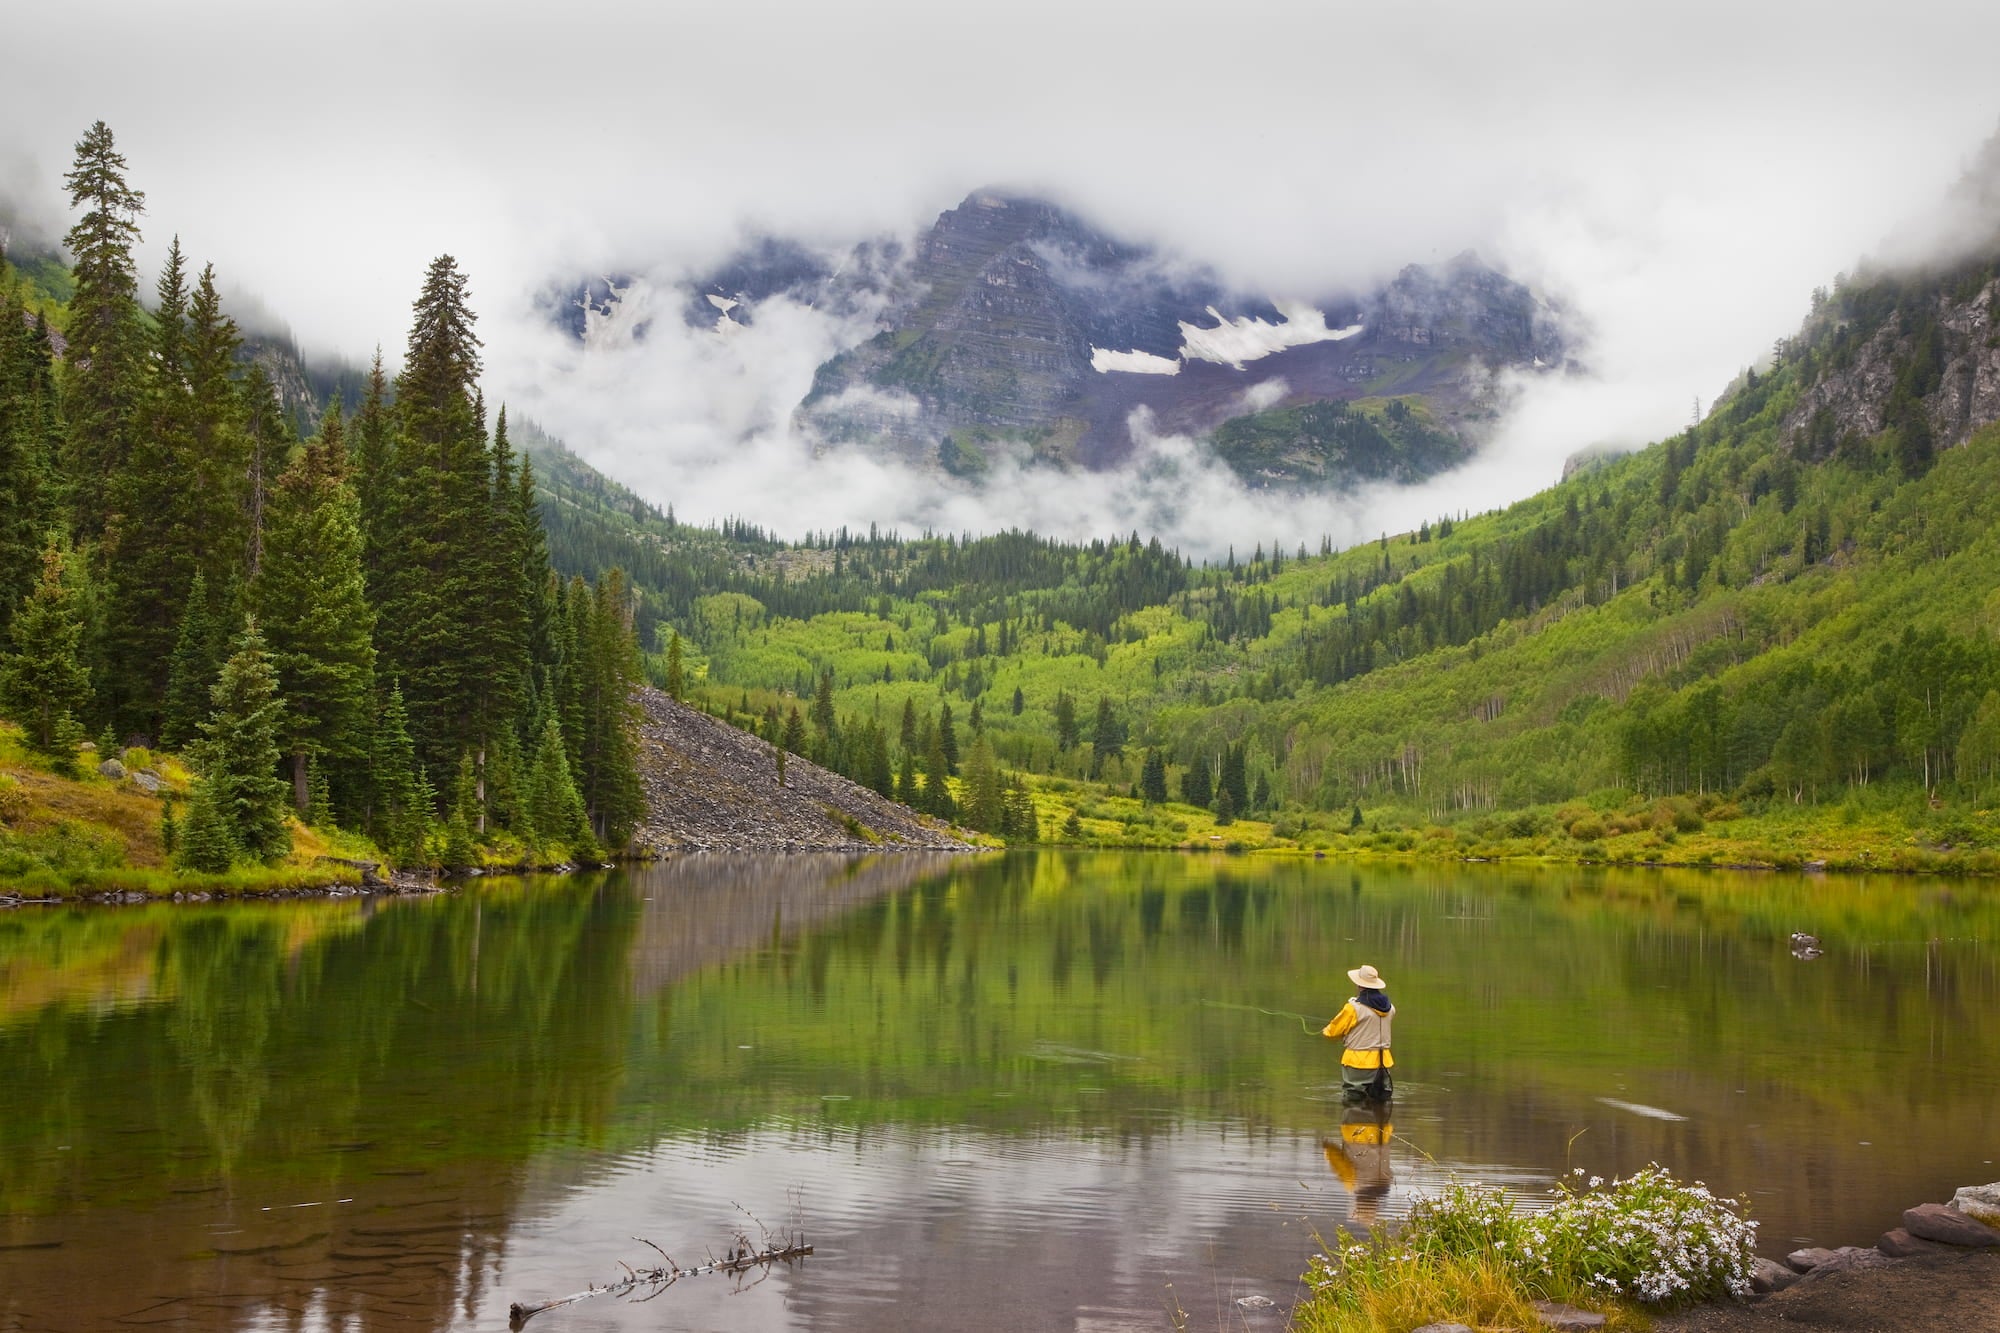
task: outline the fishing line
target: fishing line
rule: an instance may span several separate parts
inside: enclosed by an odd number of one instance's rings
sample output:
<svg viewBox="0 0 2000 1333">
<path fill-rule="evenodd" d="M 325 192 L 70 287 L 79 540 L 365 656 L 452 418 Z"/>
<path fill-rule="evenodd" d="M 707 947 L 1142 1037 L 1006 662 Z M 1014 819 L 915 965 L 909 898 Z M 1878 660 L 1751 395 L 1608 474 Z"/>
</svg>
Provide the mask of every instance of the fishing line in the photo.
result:
<svg viewBox="0 0 2000 1333">
<path fill-rule="evenodd" d="M 1324 1022 L 1312 1019 L 1305 1015 L 1292 1011 L 1280 1011 L 1256 1006 L 1237 1004 L 1208 999 L 1202 999 L 1197 1002 L 1204 1006 L 1259 1013 L 1269 1016 L 1294 1018 L 1300 1022 L 1303 1031 L 1309 1035 L 1317 1034 L 1324 1026 Z"/>
</svg>

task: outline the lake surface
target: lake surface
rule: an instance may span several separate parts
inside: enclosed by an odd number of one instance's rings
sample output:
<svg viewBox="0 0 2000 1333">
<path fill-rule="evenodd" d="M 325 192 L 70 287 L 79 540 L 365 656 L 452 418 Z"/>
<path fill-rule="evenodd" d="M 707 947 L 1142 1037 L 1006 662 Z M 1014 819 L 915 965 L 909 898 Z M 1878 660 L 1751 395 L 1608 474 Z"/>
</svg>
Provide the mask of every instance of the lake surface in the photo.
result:
<svg viewBox="0 0 2000 1333">
<path fill-rule="evenodd" d="M 803 1230 L 816 1255 L 761 1279 L 690 1278 L 644 1304 L 600 1298 L 535 1317 L 532 1330 L 1170 1329 L 1281 1329 L 1317 1232 L 1398 1213 L 1450 1176 L 1499 1183 L 1534 1198 L 1569 1166 L 1609 1176 L 1655 1161 L 1750 1201 L 1772 1254 L 1806 1243 L 1868 1243 L 1909 1205 L 2000 1174 L 2000 892 L 1984 884 L 1709 872 L 1398 868 L 1168 855 L 1025 854 L 960 860 L 700 857 L 591 877 L 496 881 L 425 899 L 12 911 L 0 916 L 0 1330 L 142 1327 L 240 1330 L 505 1329 L 508 1304 L 568 1294 L 656 1260 L 643 1236 L 685 1263 L 724 1253 L 738 1232 Z M 1304 1031 L 1351 992 L 1343 971 L 1366 960 L 1382 969 L 1398 1002 L 1398 1095 L 1386 1123 L 1340 1104 L 1336 1045 Z M 1820 936 L 1826 955 L 1801 962 L 1787 948 L 1794 929 Z"/>
</svg>

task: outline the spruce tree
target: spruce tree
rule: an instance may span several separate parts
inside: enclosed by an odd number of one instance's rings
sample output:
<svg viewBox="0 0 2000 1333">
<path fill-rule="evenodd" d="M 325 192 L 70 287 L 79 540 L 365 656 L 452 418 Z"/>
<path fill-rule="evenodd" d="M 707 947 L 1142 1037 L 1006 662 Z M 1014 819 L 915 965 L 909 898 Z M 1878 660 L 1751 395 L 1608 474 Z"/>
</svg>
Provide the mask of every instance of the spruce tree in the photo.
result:
<svg viewBox="0 0 2000 1333">
<path fill-rule="evenodd" d="M 235 845 L 245 856 L 260 862 L 272 862 L 290 851 L 290 836 L 286 818 L 287 786 L 277 775 L 284 704 L 278 693 L 278 674 L 264 639 L 253 618 L 239 637 L 211 692 L 212 710 L 191 756 L 200 770 L 202 784 L 211 788 L 219 811 Z"/>
<path fill-rule="evenodd" d="M 1149 748 L 1146 753 L 1140 781 L 1141 794 L 1148 804 L 1160 804 L 1166 802 L 1168 798 L 1165 761 L 1157 748 Z"/>
<path fill-rule="evenodd" d="M 108 603 L 105 625 L 105 678 L 98 683 L 103 702 L 119 732 L 161 737 L 173 652 L 199 555 L 211 536 L 197 527 L 198 480 L 187 467 L 195 445 L 195 408 L 188 385 L 189 300 L 184 259 L 176 236 L 156 288 L 157 304 L 150 336 L 152 375 L 143 392 L 144 408 L 131 428 L 128 461 L 107 480 L 109 514 L 101 550 Z"/>
<path fill-rule="evenodd" d="M 452 797 L 442 858 L 444 865 L 451 868 L 471 867 L 476 860 L 472 829 L 475 812 L 481 808 L 477 788 L 477 780 L 473 758 L 469 753 L 461 757 L 453 786 Z"/>
<path fill-rule="evenodd" d="M 583 602 L 586 612 L 579 644 L 583 691 L 583 728 L 577 785 L 598 840 L 614 848 L 624 845 L 645 813 L 645 800 L 637 775 L 638 707 L 633 696 L 643 677 L 631 623 L 631 612 L 621 571 L 608 572 Z"/>
<path fill-rule="evenodd" d="M 53 478 L 51 470 L 60 439 L 60 418 L 54 382 L 54 360 L 45 325 L 39 315 L 30 318 L 10 269 L 0 257 L 0 629 L 37 582 L 43 545 L 52 521 Z"/>
<path fill-rule="evenodd" d="M 947 764 L 947 772 L 954 775 L 958 772 L 960 756 L 951 707 L 948 702 L 941 705 L 937 729 L 938 744 Z"/>
<path fill-rule="evenodd" d="M 1198 755 L 1182 778 L 1182 802 L 1200 808 L 1207 808 L 1213 799 L 1212 777 L 1208 759 Z"/>
<path fill-rule="evenodd" d="M 567 751 L 558 721 L 552 715 L 544 719 L 528 783 L 529 820 L 536 844 L 541 847 L 562 846 L 573 851 L 588 847 L 590 839 L 583 803 L 577 791 L 568 764 Z"/>
<path fill-rule="evenodd" d="M 1100 777 L 1106 760 L 1123 755 L 1123 733 L 1108 696 L 1100 698 L 1093 727 L 1091 773 L 1092 778 Z"/>
<path fill-rule="evenodd" d="M 1077 745 L 1079 737 L 1074 700 L 1065 691 L 1058 693 L 1055 708 L 1055 716 L 1058 751 L 1066 753 Z"/>
<path fill-rule="evenodd" d="M 0 704 L 23 725 L 29 744 L 39 751 L 70 760 L 84 733 L 75 715 L 90 698 L 90 676 L 79 655 L 83 628 L 64 576 L 70 556 L 53 542 L 43 552 L 40 580 L 14 615 L 8 630 L 15 650 L 0 656 Z"/>
<path fill-rule="evenodd" d="M 84 211 L 66 237 L 76 285 L 67 316 L 64 409 L 68 427 L 64 462 L 73 528 L 79 538 L 97 536 L 107 513 L 99 487 L 125 466 L 144 379 L 144 344 L 133 253 L 141 235 L 136 221 L 144 210 L 144 195 L 126 184 L 127 161 L 116 149 L 112 131 L 101 120 L 94 123 L 76 145 L 73 165 L 65 178 L 73 207 Z"/>
<path fill-rule="evenodd" d="M 177 869 L 212 874 L 226 873 L 240 854 L 219 789 L 207 781 L 197 781 L 189 795 L 188 812 L 177 833 L 171 861 Z"/>
<path fill-rule="evenodd" d="M 984 736 L 975 741 L 966 761 L 964 785 L 965 793 L 964 820 L 970 827 L 987 832 L 998 832 L 1002 828 L 1004 813 L 1004 795 L 999 770 L 991 747 Z"/>
<path fill-rule="evenodd" d="M 241 336 L 233 320 L 224 313 L 212 265 L 205 265 L 189 301 L 185 348 L 188 448 L 185 464 L 188 493 L 175 508 L 195 542 L 196 562 L 214 592 L 243 580 L 248 568 L 251 450 L 243 392 L 236 379 Z"/>
<path fill-rule="evenodd" d="M 799 709 L 794 704 L 786 718 L 781 743 L 783 748 L 790 753 L 802 755 L 806 742 L 806 729 Z"/>
<path fill-rule="evenodd" d="M 224 658 L 227 637 L 214 614 L 205 576 L 197 569 L 184 604 L 174 647 L 169 663 L 160 737 L 161 743 L 171 748 L 183 747 L 199 735 L 200 724 L 208 712 L 210 691 Z"/>
<path fill-rule="evenodd" d="M 423 861 L 425 834 L 430 812 L 408 725 L 408 717 L 400 686 L 395 681 L 382 705 L 372 738 L 369 767 L 371 791 L 368 823 L 370 833 L 386 856 L 395 864 L 410 865 Z"/>
<path fill-rule="evenodd" d="M 395 496 L 394 430 L 380 346 L 376 347 L 363 400 L 351 423 L 353 483 L 362 521 L 364 574 L 371 602 L 379 603 L 387 594 L 386 572 L 394 540 L 394 527 L 399 511 Z"/>
<path fill-rule="evenodd" d="M 681 636 L 676 629 L 671 635 L 667 651 L 665 682 L 665 692 L 676 701 L 681 700 L 685 693 L 685 685 Z"/>
<path fill-rule="evenodd" d="M 316 438 L 301 451 L 274 486 L 266 520 L 267 540 L 264 561 L 250 588 L 250 602 L 269 640 L 286 706 L 283 746 L 290 762 L 294 802 L 302 817 L 311 807 L 310 769 L 313 762 L 357 762 L 366 756 L 368 709 L 374 678 L 374 614 L 367 601 L 363 571 L 363 542 L 356 498 L 345 482 L 346 456 L 339 405 L 329 407 Z"/>
</svg>

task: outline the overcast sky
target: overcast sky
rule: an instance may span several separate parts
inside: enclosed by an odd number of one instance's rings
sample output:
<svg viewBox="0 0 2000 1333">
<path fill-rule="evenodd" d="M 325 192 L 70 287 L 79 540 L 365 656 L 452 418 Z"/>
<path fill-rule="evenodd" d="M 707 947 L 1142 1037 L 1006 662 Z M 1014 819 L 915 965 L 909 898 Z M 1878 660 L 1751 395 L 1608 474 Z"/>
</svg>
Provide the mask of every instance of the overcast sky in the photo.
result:
<svg viewBox="0 0 2000 1333">
<path fill-rule="evenodd" d="M 1638 444 L 1668 432 L 1801 317 L 1809 292 L 1934 202 L 2000 120 L 2000 5 L 1401 3 L 804 3 L 740 0 L 725 4 L 62 3 L 11 9 L 6 80 L 0 82 L 0 191 L 57 229 L 68 222 L 58 187 L 74 141 L 94 118 L 109 121 L 148 200 L 146 280 L 170 235 L 286 319 L 306 346 L 364 358 L 378 341 L 396 358 L 423 265 L 448 250 L 469 270 L 489 347 L 489 396 L 523 405 L 592 460 L 690 518 L 739 513 L 791 530 L 874 520 L 981 528 L 1019 521 L 1069 533 L 1152 525 L 1194 549 L 1212 549 L 1244 526 L 1347 537 L 1449 509 L 1485 507 L 1547 485 L 1566 454 L 1589 443 Z M 530 298 L 554 276 L 618 269 L 665 283 L 722 255 L 747 226 L 831 242 L 916 226 L 988 182 L 1052 193 L 1108 228 L 1213 264 L 1237 284 L 1281 296 L 1322 291 L 1472 247 L 1562 300 L 1592 329 L 1593 380 L 1534 391 L 1483 468 L 1418 493 L 1274 510 L 1207 472 L 1181 441 L 1153 450 L 1155 485 L 1019 482 L 987 501 L 953 501 L 853 460 L 807 464 L 783 424 L 819 357 L 854 330 L 784 318 L 727 352 L 679 337 L 583 359 L 534 324 Z"/>
</svg>

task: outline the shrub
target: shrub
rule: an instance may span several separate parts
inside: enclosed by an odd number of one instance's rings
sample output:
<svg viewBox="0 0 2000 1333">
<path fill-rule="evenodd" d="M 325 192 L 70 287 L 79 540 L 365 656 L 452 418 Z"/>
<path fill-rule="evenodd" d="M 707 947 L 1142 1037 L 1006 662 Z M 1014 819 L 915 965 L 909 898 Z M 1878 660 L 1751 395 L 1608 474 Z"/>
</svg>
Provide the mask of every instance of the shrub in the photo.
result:
<svg viewBox="0 0 2000 1333">
<path fill-rule="evenodd" d="M 1602 839 L 1606 832 L 1605 825 L 1596 817 L 1587 815 L 1577 819 L 1569 825 L 1568 831 L 1570 837 L 1580 842 L 1592 842 Z"/>
<path fill-rule="evenodd" d="M 1459 1183 L 1416 1205 L 1402 1231 L 1361 1245 L 1341 1233 L 1338 1253 L 1315 1256 L 1305 1278 L 1313 1293 L 1294 1315 L 1295 1326 L 1310 1333 L 1356 1333 L 1360 1330 L 1403 1329 L 1442 1319 L 1482 1326 L 1535 1327 L 1530 1301 L 1539 1298 L 1600 1304 L 1613 1299 L 1665 1307 L 1725 1296 L 1748 1296 L 1756 1229 L 1733 1202 L 1716 1199 L 1702 1184 L 1684 1185 L 1657 1165 L 1622 1180 L 1574 1179 L 1557 1186 L 1552 1207 L 1536 1216 L 1519 1213 L 1499 1189 Z"/>
<path fill-rule="evenodd" d="M 29 802 L 25 792 L 16 778 L 10 774 L 0 774 L 0 823 L 12 824 L 27 813 Z"/>
</svg>

